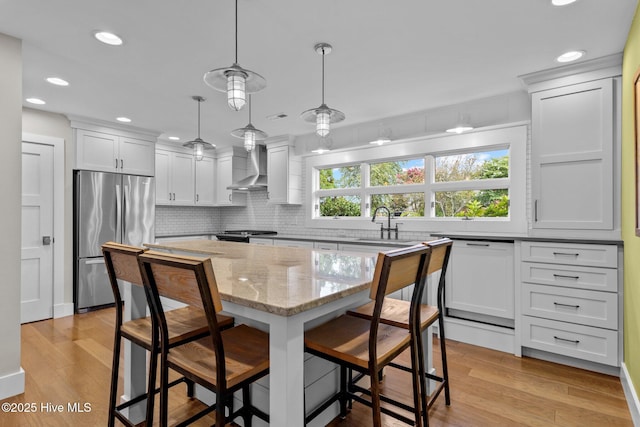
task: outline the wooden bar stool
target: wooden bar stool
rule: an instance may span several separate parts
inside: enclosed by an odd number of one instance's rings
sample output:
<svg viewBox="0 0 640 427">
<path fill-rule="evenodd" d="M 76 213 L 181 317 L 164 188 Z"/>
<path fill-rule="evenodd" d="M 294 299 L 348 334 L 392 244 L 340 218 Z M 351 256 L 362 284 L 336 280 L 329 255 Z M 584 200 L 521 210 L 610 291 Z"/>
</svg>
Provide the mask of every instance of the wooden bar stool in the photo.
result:
<svg viewBox="0 0 640 427">
<path fill-rule="evenodd" d="M 344 314 L 304 333 L 305 351 L 340 365 L 340 391 L 322 404 L 307 417 L 305 422 L 309 422 L 336 401 L 340 401 L 340 416 L 346 417 L 347 403 L 354 400 L 372 407 L 373 427 L 381 427 L 381 412 L 412 425 L 421 426 L 422 400 L 420 394 L 420 373 L 417 368 L 412 369 L 413 407 L 403 405 L 381 394 L 379 374 L 384 367 L 390 366 L 394 359 L 407 348 L 411 348 L 412 367 L 417 367 L 417 345 L 412 344 L 420 333 L 420 298 L 426 277 L 426 269 L 432 249 L 424 244 L 379 254 L 369 297 L 374 301 L 371 319 Z M 411 308 L 407 318 L 408 328 L 401 328 L 380 321 L 386 295 L 415 283 L 416 289 L 410 304 Z M 371 383 L 370 391 L 362 388 L 353 389 L 348 386 L 347 372 L 348 368 L 369 376 Z M 381 400 L 414 411 L 414 419 L 410 419 L 390 409 L 381 407 Z M 360 394 L 370 395 L 370 399 L 363 398 Z"/>
<path fill-rule="evenodd" d="M 219 321 L 219 313 L 223 308 L 210 258 L 189 257 L 149 251 L 138 257 L 142 271 L 144 284 L 152 298 L 151 310 L 159 325 L 162 356 L 161 363 L 166 366 L 161 368 L 160 426 L 166 426 L 168 417 L 167 375 L 169 367 L 192 381 L 216 393 L 216 404 L 209 409 L 216 411 L 216 427 L 221 427 L 241 415 L 245 427 L 250 427 L 254 415 L 268 422 L 269 416 L 251 405 L 249 385 L 269 373 L 269 337 L 267 333 L 243 324 L 224 330 Z M 208 324 L 209 336 L 179 346 L 168 346 L 167 323 L 160 296 L 171 298 L 204 309 Z M 233 411 L 233 393 L 241 389 L 243 405 L 238 411 Z M 179 423 L 185 426 L 198 418 L 193 416 Z M 224 412 L 228 406 L 229 416 Z"/>
<path fill-rule="evenodd" d="M 113 426 L 116 418 L 125 425 L 130 426 L 139 424 L 130 419 L 124 414 L 124 410 L 146 399 L 146 425 L 151 425 L 153 420 L 154 396 L 157 391 L 155 387 L 157 364 L 157 358 L 160 353 L 160 348 L 157 333 L 153 333 L 152 317 L 146 317 L 123 322 L 123 313 L 122 300 L 117 280 L 123 280 L 137 286 L 142 286 L 142 279 L 137 256 L 145 252 L 144 248 L 135 247 L 112 242 L 108 242 L 101 246 L 115 301 L 116 317 L 114 339 L 108 425 Z M 116 404 L 121 343 L 123 338 L 135 343 L 151 353 L 148 376 L 147 393 L 133 397 L 128 401 L 119 405 Z M 180 308 L 166 313 L 168 327 L 170 331 L 170 345 L 173 346 L 205 336 L 209 333 L 205 314 L 202 310 L 191 306 Z M 233 326 L 233 318 L 226 316 L 220 320 L 227 327 Z M 185 381 L 184 377 L 169 384 L 172 386 Z"/>
<path fill-rule="evenodd" d="M 420 318 L 420 331 L 415 342 L 421 376 L 422 403 L 423 409 L 424 425 L 428 427 L 428 411 L 444 388 L 446 405 L 450 406 L 450 394 L 444 330 L 444 295 L 445 275 L 452 246 L 452 240 L 445 238 L 423 243 L 431 248 L 431 254 L 426 273 L 428 275 L 440 271 L 440 276 L 437 289 L 437 306 L 423 304 L 419 304 Z M 422 332 L 438 321 L 440 340 L 442 371 L 441 376 L 424 372 L 424 359 L 422 337 Z M 411 306 L 411 302 L 390 298 L 386 298 L 383 304 L 380 322 L 408 330 L 410 326 L 408 322 Z M 371 319 L 375 309 L 375 302 L 370 302 L 353 310 L 347 311 L 348 315 Z M 425 378 L 437 381 L 438 386 L 430 396 L 426 396 L 426 387 Z M 407 367 L 393 363 L 394 367 L 411 372 L 416 367 Z M 422 300 L 422 294 L 418 297 Z"/>
</svg>

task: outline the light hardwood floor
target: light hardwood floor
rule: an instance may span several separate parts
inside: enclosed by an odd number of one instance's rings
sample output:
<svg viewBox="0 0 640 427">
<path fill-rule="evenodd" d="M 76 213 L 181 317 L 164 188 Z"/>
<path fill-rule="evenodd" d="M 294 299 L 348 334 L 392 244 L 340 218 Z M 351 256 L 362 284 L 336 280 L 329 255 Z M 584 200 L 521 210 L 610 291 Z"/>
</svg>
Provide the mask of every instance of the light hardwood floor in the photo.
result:
<svg viewBox="0 0 640 427">
<path fill-rule="evenodd" d="M 623 393 L 619 378 L 599 374 L 529 358 L 518 358 L 508 354 L 452 341 L 447 341 L 452 392 L 452 405 L 447 407 L 442 396 L 430 412 L 430 426 L 492 426 L 617 426 L 633 426 Z M 106 426 L 114 314 L 113 308 L 94 312 L 22 325 L 22 366 L 26 373 L 26 392 L 20 395 L 3 401 L 1 403 L 36 404 L 36 413 L 12 413 L 0 412 L 0 426 Z M 370 409 L 356 403 L 345 420 L 334 420 L 332 427 L 370 427 Z M 410 392 L 409 379 L 401 373 L 387 368 L 384 384 L 388 393 L 396 395 Z M 76 402 L 90 404 L 90 412 L 68 412 L 67 404 Z M 186 400 L 181 390 L 172 394 L 172 405 Z M 63 406 L 63 412 L 46 412 L 46 403 Z M 386 426 L 404 426 L 399 422 L 384 416 Z M 434 360 L 439 360 L 439 354 L 435 353 Z"/>
</svg>

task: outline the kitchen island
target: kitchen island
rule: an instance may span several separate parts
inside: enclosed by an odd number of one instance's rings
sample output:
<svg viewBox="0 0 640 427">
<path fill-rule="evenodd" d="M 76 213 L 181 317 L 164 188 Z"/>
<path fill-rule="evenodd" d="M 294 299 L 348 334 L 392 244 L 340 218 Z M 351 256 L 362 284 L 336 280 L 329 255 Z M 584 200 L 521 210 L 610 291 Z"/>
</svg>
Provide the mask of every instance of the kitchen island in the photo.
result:
<svg viewBox="0 0 640 427">
<path fill-rule="evenodd" d="M 373 275 L 376 257 L 370 253 L 327 251 L 300 248 L 272 247 L 241 243 L 204 240 L 194 240 L 147 245 L 151 249 L 210 257 L 225 312 L 233 314 L 239 322 L 246 320 L 270 333 L 270 373 L 268 382 L 264 384 L 268 389 L 268 410 L 271 426 L 303 426 L 305 398 L 310 410 L 328 395 L 336 384 L 333 375 L 326 375 L 319 363 L 304 359 L 304 330 L 368 300 L 368 292 Z M 255 386 L 253 396 L 256 406 L 262 407 L 260 393 Z M 317 418 L 313 425 L 324 425 L 329 420 Z M 144 358 L 139 358 L 131 363 L 144 364 Z M 255 425 L 262 425 L 261 420 L 255 419 Z M 135 389 L 145 384 L 135 384 Z"/>
</svg>

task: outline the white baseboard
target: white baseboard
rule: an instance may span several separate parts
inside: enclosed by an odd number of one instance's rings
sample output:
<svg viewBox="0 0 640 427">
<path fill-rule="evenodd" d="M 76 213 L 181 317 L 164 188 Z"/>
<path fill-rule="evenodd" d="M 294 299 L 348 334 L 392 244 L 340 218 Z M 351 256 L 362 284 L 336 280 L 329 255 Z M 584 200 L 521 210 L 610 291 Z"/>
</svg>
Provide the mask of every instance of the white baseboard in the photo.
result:
<svg viewBox="0 0 640 427">
<path fill-rule="evenodd" d="M 0 400 L 1 400 L 20 394 L 24 393 L 25 385 L 25 373 L 21 366 L 19 371 L 11 374 L 0 377 Z"/>
<path fill-rule="evenodd" d="M 61 304 L 57 304 L 53 306 L 53 315 L 54 319 L 73 315 L 74 313 L 74 304 L 72 303 L 63 303 Z"/>
<path fill-rule="evenodd" d="M 633 383 L 630 377 L 625 363 L 623 361 L 621 368 L 621 382 L 628 405 L 633 422 L 635 427 L 640 427 L 640 402 Z"/>
</svg>

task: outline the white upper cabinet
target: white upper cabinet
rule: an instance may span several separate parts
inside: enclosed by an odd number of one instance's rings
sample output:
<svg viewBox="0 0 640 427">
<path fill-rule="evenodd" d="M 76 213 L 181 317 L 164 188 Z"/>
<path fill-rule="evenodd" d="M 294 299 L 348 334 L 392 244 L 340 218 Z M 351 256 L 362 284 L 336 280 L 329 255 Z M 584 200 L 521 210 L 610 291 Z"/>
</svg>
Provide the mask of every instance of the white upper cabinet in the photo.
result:
<svg viewBox="0 0 640 427">
<path fill-rule="evenodd" d="M 546 236 L 620 238 L 620 193 L 621 189 L 620 168 L 620 98 L 621 54 L 611 56 L 521 76 L 531 93 L 532 109 L 531 136 L 531 179 L 530 222 L 533 235 Z"/>
<path fill-rule="evenodd" d="M 195 199 L 195 161 L 192 153 L 175 152 L 162 149 L 157 149 L 155 154 L 156 162 L 156 204 L 174 205 L 193 206 Z"/>
<path fill-rule="evenodd" d="M 75 167 L 77 169 L 120 173 L 137 175 L 154 176 L 155 167 L 154 160 L 155 142 L 152 137 L 141 135 L 134 137 L 118 130 L 101 128 L 100 131 L 81 128 L 74 128 L 76 158 Z M 79 126 L 72 122 L 72 126 Z"/>
<path fill-rule="evenodd" d="M 294 155 L 293 148 L 290 144 L 289 138 L 284 138 L 272 139 L 267 141 L 267 163 L 268 203 L 277 204 L 301 204 L 302 194 L 302 177 L 301 159 Z"/>
<path fill-rule="evenodd" d="M 226 188 L 247 175 L 247 151 L 240 147 L 231 147 L 227 150 L 219 150 L 217 159 L 215 189 L 216 206 L 242 206 L 246 205 L 246 193 L 230 190 Z"/>
<path fill-rule="evenodd" d="M 574 229 L 600 229 L 609 230 L 613 229 L 614 206 L 613 202 L 614 186 L 613 164 L 614 134 L 614 113 L 613 79 L 606 79 L 538 92 L 532 94 L 532 172 L 533 228 Z"/>
<path fill-rule="evenodd" d="M 199 206 L 212 206 L 215 202 L 215 158 L 205 156 L 202 160 L 195 162 L 195 204 Z"/>
</svg>

